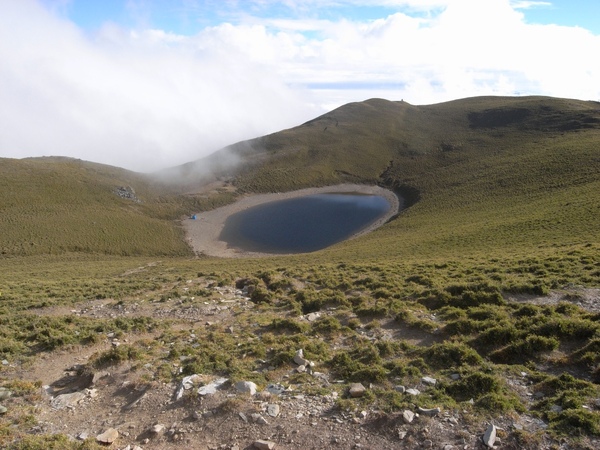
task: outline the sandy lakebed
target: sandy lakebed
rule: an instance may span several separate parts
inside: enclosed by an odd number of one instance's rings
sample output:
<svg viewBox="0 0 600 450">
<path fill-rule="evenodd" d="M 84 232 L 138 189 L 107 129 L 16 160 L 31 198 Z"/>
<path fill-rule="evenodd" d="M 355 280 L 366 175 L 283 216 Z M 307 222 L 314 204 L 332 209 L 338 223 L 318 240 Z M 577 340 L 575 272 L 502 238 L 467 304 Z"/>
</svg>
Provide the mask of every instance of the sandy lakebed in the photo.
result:
<svg viewBox="0 0 600 450">
<path fill-rule="evenodd" d="M 275 256 L 267 253 L 248 252 L 237 248 L 229 247 L 227 243 L 219 239 L 228 216 L 258 205 L 270 202 L 318 194 L 333 193 L 347 193 L 382 196 L 389 202 L 390 208 L 386 214 L 349 238 L 352 239 L 370 232 L 378 228 L 384 224 L 399 212 L 402 206 L 402 200 L 390 190 L 377 186 L 353 184 L 343 184 L 317 188 L 308 188 L 289 192 L 279 193 L 248 195 L 229 205 L 197 214 L 196 220 L 190 219 L 183 220 L 183 224 L 186 235 L 186 239 L 196 254 L 228 258 L 241 257 Z"/>
</svg>

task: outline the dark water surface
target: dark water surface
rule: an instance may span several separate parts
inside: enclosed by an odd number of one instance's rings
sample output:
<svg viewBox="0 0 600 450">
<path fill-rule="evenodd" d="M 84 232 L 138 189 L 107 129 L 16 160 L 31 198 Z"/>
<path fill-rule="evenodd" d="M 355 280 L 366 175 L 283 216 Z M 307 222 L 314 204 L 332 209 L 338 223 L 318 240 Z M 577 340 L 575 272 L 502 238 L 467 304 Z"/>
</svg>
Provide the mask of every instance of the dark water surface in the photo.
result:
<svg viewBox="0 0 600 450">
<path fill-rule="evenodd" d="M 318 194 L 276 201 L 256 206 L 229 216 L 220 235 L 220 240 L 227 242 L 230 246 L 253 252 L 276 253 L 301 253 L 319 250 L 344 240 L 368 226 L 386 214 L 391 206 L 383 196 L 352 194 Z"/>
</svg>

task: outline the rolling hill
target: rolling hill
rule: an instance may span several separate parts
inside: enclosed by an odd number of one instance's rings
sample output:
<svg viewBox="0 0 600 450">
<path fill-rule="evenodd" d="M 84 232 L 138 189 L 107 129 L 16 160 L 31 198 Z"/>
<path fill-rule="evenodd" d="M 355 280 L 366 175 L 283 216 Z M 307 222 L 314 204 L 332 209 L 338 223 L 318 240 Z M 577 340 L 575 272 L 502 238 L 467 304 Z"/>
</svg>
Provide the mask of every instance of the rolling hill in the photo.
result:
<svg viewBox="0 0 600 450">
<path fill-rule="evenodd" d="M 175 219 L 233 201 L 238 194 L 283 191 L 348 182 L 378 184 L 391 188 L 404 198 L 410 208 L 380 232 L 323 252 L 341 257 L 347 251 L 372 259 L 401 254 L 424 255 L 488 251 L 498 248 L 522 249 L 575 244 L 594 244 L 599 232 L 598 224 L 600 181 L 600 103 L 541 97 L 480 97 L 424 106 L 376 99 L 346 105 L 297 127 L 233 145 L 204 159 L 148 176 L 97 164 L 61 158 L 35 158 L 23 160 L 0 160 L 0 193 L 1 220 L 0 252 L 5 255 L 81 252 L 122 255 L 190 255 Z M 117 196 L 119 188 L 132 188 L 140 202 Z M 221 180 L 215 189 L 202 188 L 214 180 Z"/>
</svg>

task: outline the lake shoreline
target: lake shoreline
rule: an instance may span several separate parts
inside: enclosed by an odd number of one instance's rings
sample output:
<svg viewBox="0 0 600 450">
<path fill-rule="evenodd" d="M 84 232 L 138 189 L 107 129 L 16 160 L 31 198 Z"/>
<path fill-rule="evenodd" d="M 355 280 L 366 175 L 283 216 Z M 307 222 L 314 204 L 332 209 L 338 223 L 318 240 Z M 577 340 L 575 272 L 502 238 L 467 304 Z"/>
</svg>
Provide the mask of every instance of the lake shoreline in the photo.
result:
<svg viewBox="0 0 600 450">
<path fill-rule="evenodd" d="M 289 192 L 265 194 L 254 194 L 243 197 L 231 204 L 209 211 L 198 213 L 196 220 L 186 219 L 182 221 L 187 241 L 190 246 L 197 255 L 202 255 L 228 258 L 282 256 L 282 254 L 251 252 L 229 247 L 227 243 L 219 239 L 226 220 L 230 215 L 264 203 L 318 194 L 335 193 L 346 193 L 370 195 L 377 195 L 385 198 L 391 206 L 386 214 L 348 238 L 353 239 L 368 233 L 378 228 L 387 222 L 393 217 L 398 214 L 402 206 L 402 199 L 390 190 L 377 186 L 353 184 L 341 184 L 317 188 L 308 188 Z"/>
</svg>

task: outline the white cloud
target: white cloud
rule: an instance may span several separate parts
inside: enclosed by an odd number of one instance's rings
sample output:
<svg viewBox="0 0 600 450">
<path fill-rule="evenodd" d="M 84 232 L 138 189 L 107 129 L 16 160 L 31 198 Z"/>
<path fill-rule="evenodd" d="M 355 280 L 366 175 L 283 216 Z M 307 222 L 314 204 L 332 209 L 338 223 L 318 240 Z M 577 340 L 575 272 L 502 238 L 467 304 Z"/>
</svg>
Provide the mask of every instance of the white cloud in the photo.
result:
<svg viewBox="0 0 600 450">
<path fill-rule="evenodd" d="M 600 100 L 600 60 L 591 56 L 600 53 L 600 37 L 582 28 L 527 24 L 520 9 L 540 2 L 512 2 L 508 0 L 389 0 L 386 4 L 414 8 L 427 6 L 428 14 L 412 15 L 408 9 L 371 21 L 323 20 L 316 11 L 306 17 L 277 18 L 246 15 L 242 24 L 221 23 L 191 36 L 180 36 L 166 31 L 140 28 L 133 31 L 108 23 L 91 37 L 67 20 L 47 11 L 32 0 L 0 1 L 0 128 L 0 156 L 16 157 L 49 154 L 73 156 L 140 170 L 152 170 L 193 160 L 230 143 L 294 126 L 344 103 L 378 97 L 424 104 L 477 95 L 514 95 L 533 94 Z M 288 6 L 302 8 L 293 1 Z M 370 2 L 382 5 L 385 0 Z"/>
<path fill-rule="evenodd" d="M 160 31 L 128 32 L 108 23 L 92 40 L 72 24 L 49 13 L 31 1 L 22 0 L 3 6 L 0 19 L 0 157 L 60 155 L 77 157 L 143 171 L 149 171 L 194 160 L 231 143 L 282 129 L 309 119 L 323 111 L 310 102 L 310 97 L 301 89 L 291 89 L 267 67 L 227 43 L 227 38 L 241 30 L 224 30 L 224 36 L 211 32 L 192 38 L 170 35 Z M 260 48 L 270 48 L 254 35 L 241 31 Z"/>
</svg>

